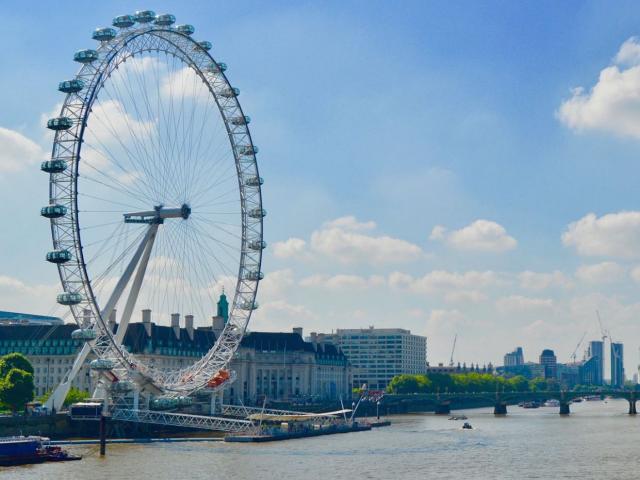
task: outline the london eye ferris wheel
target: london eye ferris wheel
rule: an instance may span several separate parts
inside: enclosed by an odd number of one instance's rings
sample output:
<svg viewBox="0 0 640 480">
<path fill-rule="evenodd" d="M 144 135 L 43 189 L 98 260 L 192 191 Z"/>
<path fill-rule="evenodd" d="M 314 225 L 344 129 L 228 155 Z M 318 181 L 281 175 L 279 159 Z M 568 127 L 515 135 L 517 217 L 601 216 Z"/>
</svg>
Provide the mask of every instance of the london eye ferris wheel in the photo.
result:
<svg viewBox="0 0 640 480">
<path fill-rule="evenodd" d="M 211 55 L 212 43 L 195 40 L 193 25 L 175 25 L 175 16 L 140 10 L 133 15 L 117 16 L 109 27 L 94 30 L 95 47 L 76 52 L 73 59 L 81 65 L 76 77 L 60 82 L 58 90 L 65 95 L 60 111 L 46 125 L 55 132 L 51 158 L 40 167 L 49 175 L 49 204 L 41 209 L 41 215 L 50 220 L 53 248 L 45 258 L 57 266 L 62 286 L 57 302 L 69 307 L 78 327 L 73 336 L 86 342 L 70 372 L 51 398 L 60 406 L 71 382 L 90 351 L 95 357 L 90 366 L 100 374 L 104 388 L 145 391 L 155 396 L 186 396 L 206 386 L 226 367 L 242 338 L 256 303 L 257 286 L 262 277 L 263 224 L 262 183 L 256 160 L 258 148 L 253 144 L 248 126 L 250 121 L 238 102 L 239 90 L 228 83 L 225 64 Z M 168 321 L 171 315 L 183 314 L 203 324 L 214 313 L 217 296 L 224 288 L 233 294 L 228 320 L 216 343 L 204 356 L 185 368 L 161 369 L 128 352 L 121 343 L 133 313 L 146 308 L 160 321 Z M 118 311 L 119 327 L 109 322 Z"/>
</svg>

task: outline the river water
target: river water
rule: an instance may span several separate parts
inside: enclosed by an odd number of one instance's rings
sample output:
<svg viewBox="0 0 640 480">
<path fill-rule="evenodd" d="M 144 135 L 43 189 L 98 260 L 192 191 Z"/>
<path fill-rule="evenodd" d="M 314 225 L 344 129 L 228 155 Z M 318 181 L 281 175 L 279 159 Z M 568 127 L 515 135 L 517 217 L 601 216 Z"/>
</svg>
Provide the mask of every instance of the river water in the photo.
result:
<svg viewBox="0 0 640 480">
<path fill-rule="evenodd" d="M 461 430 L 461 422 L 430 414 L 393 416 L 393 426 L 362 432 L 262 444 L 226 444 L 218 442 L 203 442 L 108 445 L 106 459 L 97 456 L 97 446 L 71 446 L 72 451 L 86 455 L 80 462 L 55 463 L 0 469 L 0 478 L 74 480 L 210 479 L 241 480 L 269 479 L 282 480 L 297 479 L 549 479 L 636 479 L 640 477 L 638 466 L 638 449 L 640 437 L 640 417 L 627 416 L 628 403 L 622 399 L 605 402 L 585 402 L 571 405 L 572 413 L 569 417 L 559 417 L 557 408 L 523 409 L 511 405 L 507 417 L 495 418 L 489 408 L 463 411 L 475 430 Z"/>
</svg>

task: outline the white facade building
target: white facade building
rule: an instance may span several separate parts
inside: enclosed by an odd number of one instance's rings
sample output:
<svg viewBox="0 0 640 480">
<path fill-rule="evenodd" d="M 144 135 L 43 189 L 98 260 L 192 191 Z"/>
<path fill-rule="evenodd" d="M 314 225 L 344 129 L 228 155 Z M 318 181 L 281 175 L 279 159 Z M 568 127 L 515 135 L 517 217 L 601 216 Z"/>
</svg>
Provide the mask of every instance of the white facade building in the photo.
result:
<svg viewBox="0 0 640 480">
<path fill-rule="evenodd" d="M 408 330 L 397 328 L 374 328 L 373 326 L 366 329 L 338 329 L 335 333 L 327 334 L 319 334 L 312 332 L 308 340 L 315 344 L 329 343 L 338 346 L 345 355 L 352 367 L 353 387 L 359 387 L 365 384 L 372 390 L 380 390 L 385 388 L 394 376 L 402 374 L 424 374 L 427 370 L 427 337 L 415 335 Z"/>
</svg>

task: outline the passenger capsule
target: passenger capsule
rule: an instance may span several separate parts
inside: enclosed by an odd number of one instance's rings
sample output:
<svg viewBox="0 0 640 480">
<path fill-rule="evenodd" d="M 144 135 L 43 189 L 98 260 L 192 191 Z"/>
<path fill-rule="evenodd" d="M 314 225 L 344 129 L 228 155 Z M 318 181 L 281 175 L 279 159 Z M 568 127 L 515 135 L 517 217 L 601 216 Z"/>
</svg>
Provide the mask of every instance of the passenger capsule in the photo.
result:
<svg viewBox="0 0 640 480">
<path fill-rule="evenodd" d="M 67 117 L 58 117 L 47 120 L 47 128 L 55 131 L 64 130 L 71 128 L 73 124 L 71 119 Z"/>
<path fill-rule="evenodd" d="M 266 248 L 267 244 L 265 241 L 255 240 L 253 240 L 248 243 L 248 247 L 253 250 L 262 250 Z"/>
<path fill-rule="evenodd" d="M 135 20 L 139 23 L 147 23 L 151 22 L 155 20 L 156 16 L 155 12 L 154 12 L 150 10 L 143 10 L 139 11 L 136 11 L 133 16 Z"/>
<path fill-rule="evenodd" d="M 257 146 L 251 145 L 240 145 L 238 146 L 237 147 L 237 152 L 241 155 L 249 156 L 257 154 L 259 150 Z"/>
<path fill-rule="evenodd" d="M 238 126 L 244 125 L 248 125 L 251 121 L 251 118 L 248 116 L 240 116 L 236 117 L 233 117 L 229 120 L 231 124 Z"/>
<path fill-rule="evenodd" d="M 115 362 L 109 359 L 102 358 L 98 358 L 90 362 L 90 369 L 100 371 L 105 371 L 112 370 L 115 366 Z"/>
<path fill-rule="evenodd" d="M 76 305 L 83 301 L 82 295 L 76 292 L 65 292 L 57 295 L 57 303 L 67 306 Z"/>
<path fill-rule="evenodd" d="M 232 98 L 236 97 L 240 94 L 240 90 L 238 88 L 232 87 L 231 87 L 223 89 L 219 94 L 221 96 L 227 98 Z"/>
<path fill-rule="evenodd" d="M 256 270 L 254 270 L 245 273 L 244 278 L 246 280 L 250 280 L 255 281 L 262 280 L 264 277 L 264 273 L 260 271 Z"/>
<path fill-rule="evenodd" d="M 239 307 L 244 310 L 254 310 L 258 308 L 259 306 L 258 302 L 245 301 L 239 303 Z"/>
<path fill-rule="evenodd" d="M 261 177 L 255 176 L 254 177 L 250 177 L 245 180 L 244 184 L 247 186 L 255 187 L 263 185 L 264 181 L 265 180 Z"/>
<path fill-rule="evenodd" d="M 67 250 L 61 249 L 63 250 L 56 250 L 47 252 L 46 256 L 46 260 L 49 262 L 59 264 L 65 263 L 71 260 L 72 256 L 71 252 Z"/>
<path fill-rule="evenodd" d="M 254 208 L 248 212 L 248 216 L 252 218 L 262 218 L 266 216 L 267 214 L 266 210 L 261 208 Z"/>
<path fill-rule="evenodd" d="M 75 329 L 71 334 L 72 339 L 86 341 L 94 340 L 97 335 L 95 330 L 91 329 Z"/>
<path fill-rule="evenodd" d="M 114 18 L 112 22 L 112 25 L 119 28 L 126 28 L 130 27 L 135 24 L 135 20 L 133 16 L 131 15 L 122 15 Z"/>
<path fill-rule="evenodd" d="M 90 63 L 98 59 L 98 52 L 95 50 L 89 49 L 85 49 L 76 52 L 73 57 L 74 61 L 81 63 L 86 64 Z"/>
<path fill-rule="evenodd" d="M 54 173 L 60 173 L 64 171 L 67 167 L 66 161 L 57 159 L 55 160 L 45 161 L 41 163 L 41 170 L 47 173 L 53 174 Z"/>
<path fill-rule="evenodd" d="M 155 17 L 154 24 L 161 26 L 169 26 L 175 23 L 176 19 L 174 15 L 170 14 L 160 14 Z"/>
<path fill-rule="evenodd" d="M 150 405 L 151 409 L 156 410 L 162 410 L 173 409 L 178 406 L 178 401 L 176 398 L 168 397 L 158 397 L 153 400 Z"/>
<path fill-rule="evenodd" d="M 110 387 L 112 391 L 118 392 L 120 393 L 124 393 L 132 391 L 134 388 L 134 383 L 130 381 L 126 380 L 120 380 L 112 383 Z"/>
<path fill-rule="evenodd" d="M 198 41 L 198 46 L 203 50 L 208 51 L 212 49 L 212 45 L 211 42 L 207 41 L 200 41 L 199 43 Z"/>
<path fill-rule="evenodd" d="M 42 216 L 50 219 L 63 217 L 67 213 L 67 209 L 64 205 L 54 204 L 53 205 L 49 205 L 41 208 L 41 214 Z"/>
<path fill-rule="evenodd" d="M 219 62 L 219 63 L 212 62 L 205 67 L 205 71 L 216 74 L 226 71 L 227 67 L 228 66 L 224 63 Z"/>
<path fill-rule="evenodd" d="M 93 32 L 92 37 L 95 40 L 103 42 L 104 41 L 109 41 L 115 38 L 117 34 L 116 30 L 110 27 L 103 28 L 98 28 Z"/>
<path fill-rule="evenodd" d="M 178 406 L 188 406 L 192 405 L 193 401 L 191 397 L 185 396 L 180 396 L 176 398 Z"/>
<path fill-rule="evenodd" d="M 193 25 L 187 24 L 183 24 L 175 27 L 176 31 L 177 31 L 185 35 L 192 35 L 195 31 L 195 29 Z"/>
<path fill-rule="evenodd" d="M 82 90 L 85 85 L 83 81 L 78 79 L 71 80 L 65 81 L 59 83 L 58 90 L 64 93 L 76 93 Z"/>
</svg>

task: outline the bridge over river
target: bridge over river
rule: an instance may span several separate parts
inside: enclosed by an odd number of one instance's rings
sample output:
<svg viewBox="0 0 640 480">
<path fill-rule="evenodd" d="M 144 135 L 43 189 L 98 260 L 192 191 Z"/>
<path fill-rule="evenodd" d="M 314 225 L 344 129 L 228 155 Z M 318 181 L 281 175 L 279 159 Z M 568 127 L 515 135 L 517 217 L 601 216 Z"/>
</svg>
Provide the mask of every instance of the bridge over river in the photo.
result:
<svg viewBox="0 0 640 480">
<path fill-rule="evenodd" d="M 507 405 L 513 405 L 522 402 L 542 402 L 552 399 L 559 400 L 559 414 L 564 415 L 570 414 L 570 404 L 576 399 L 591 396 L 619 398 L 623 398 L 627 400 L 629 407 L 628 412 L 631 416 L 637 414 L 636 403 L 640 395 L 640 391 L 623 389 L 608 389 L 604 388 L 599 390 L 551 391 L 541 391 L 533 392 L 529 391 L 515 392 L 504 391 L 490 392 L 452 392 L 421 394 L 386 394 L 380 401 L 379 407 L 388 412 L 406 413 L 420 411 L 433 411 L 437 414 L 449 414 L 451 410 L 479 406 L 494 405 L 494 415 L 507 415 Z"/>
</svg>

